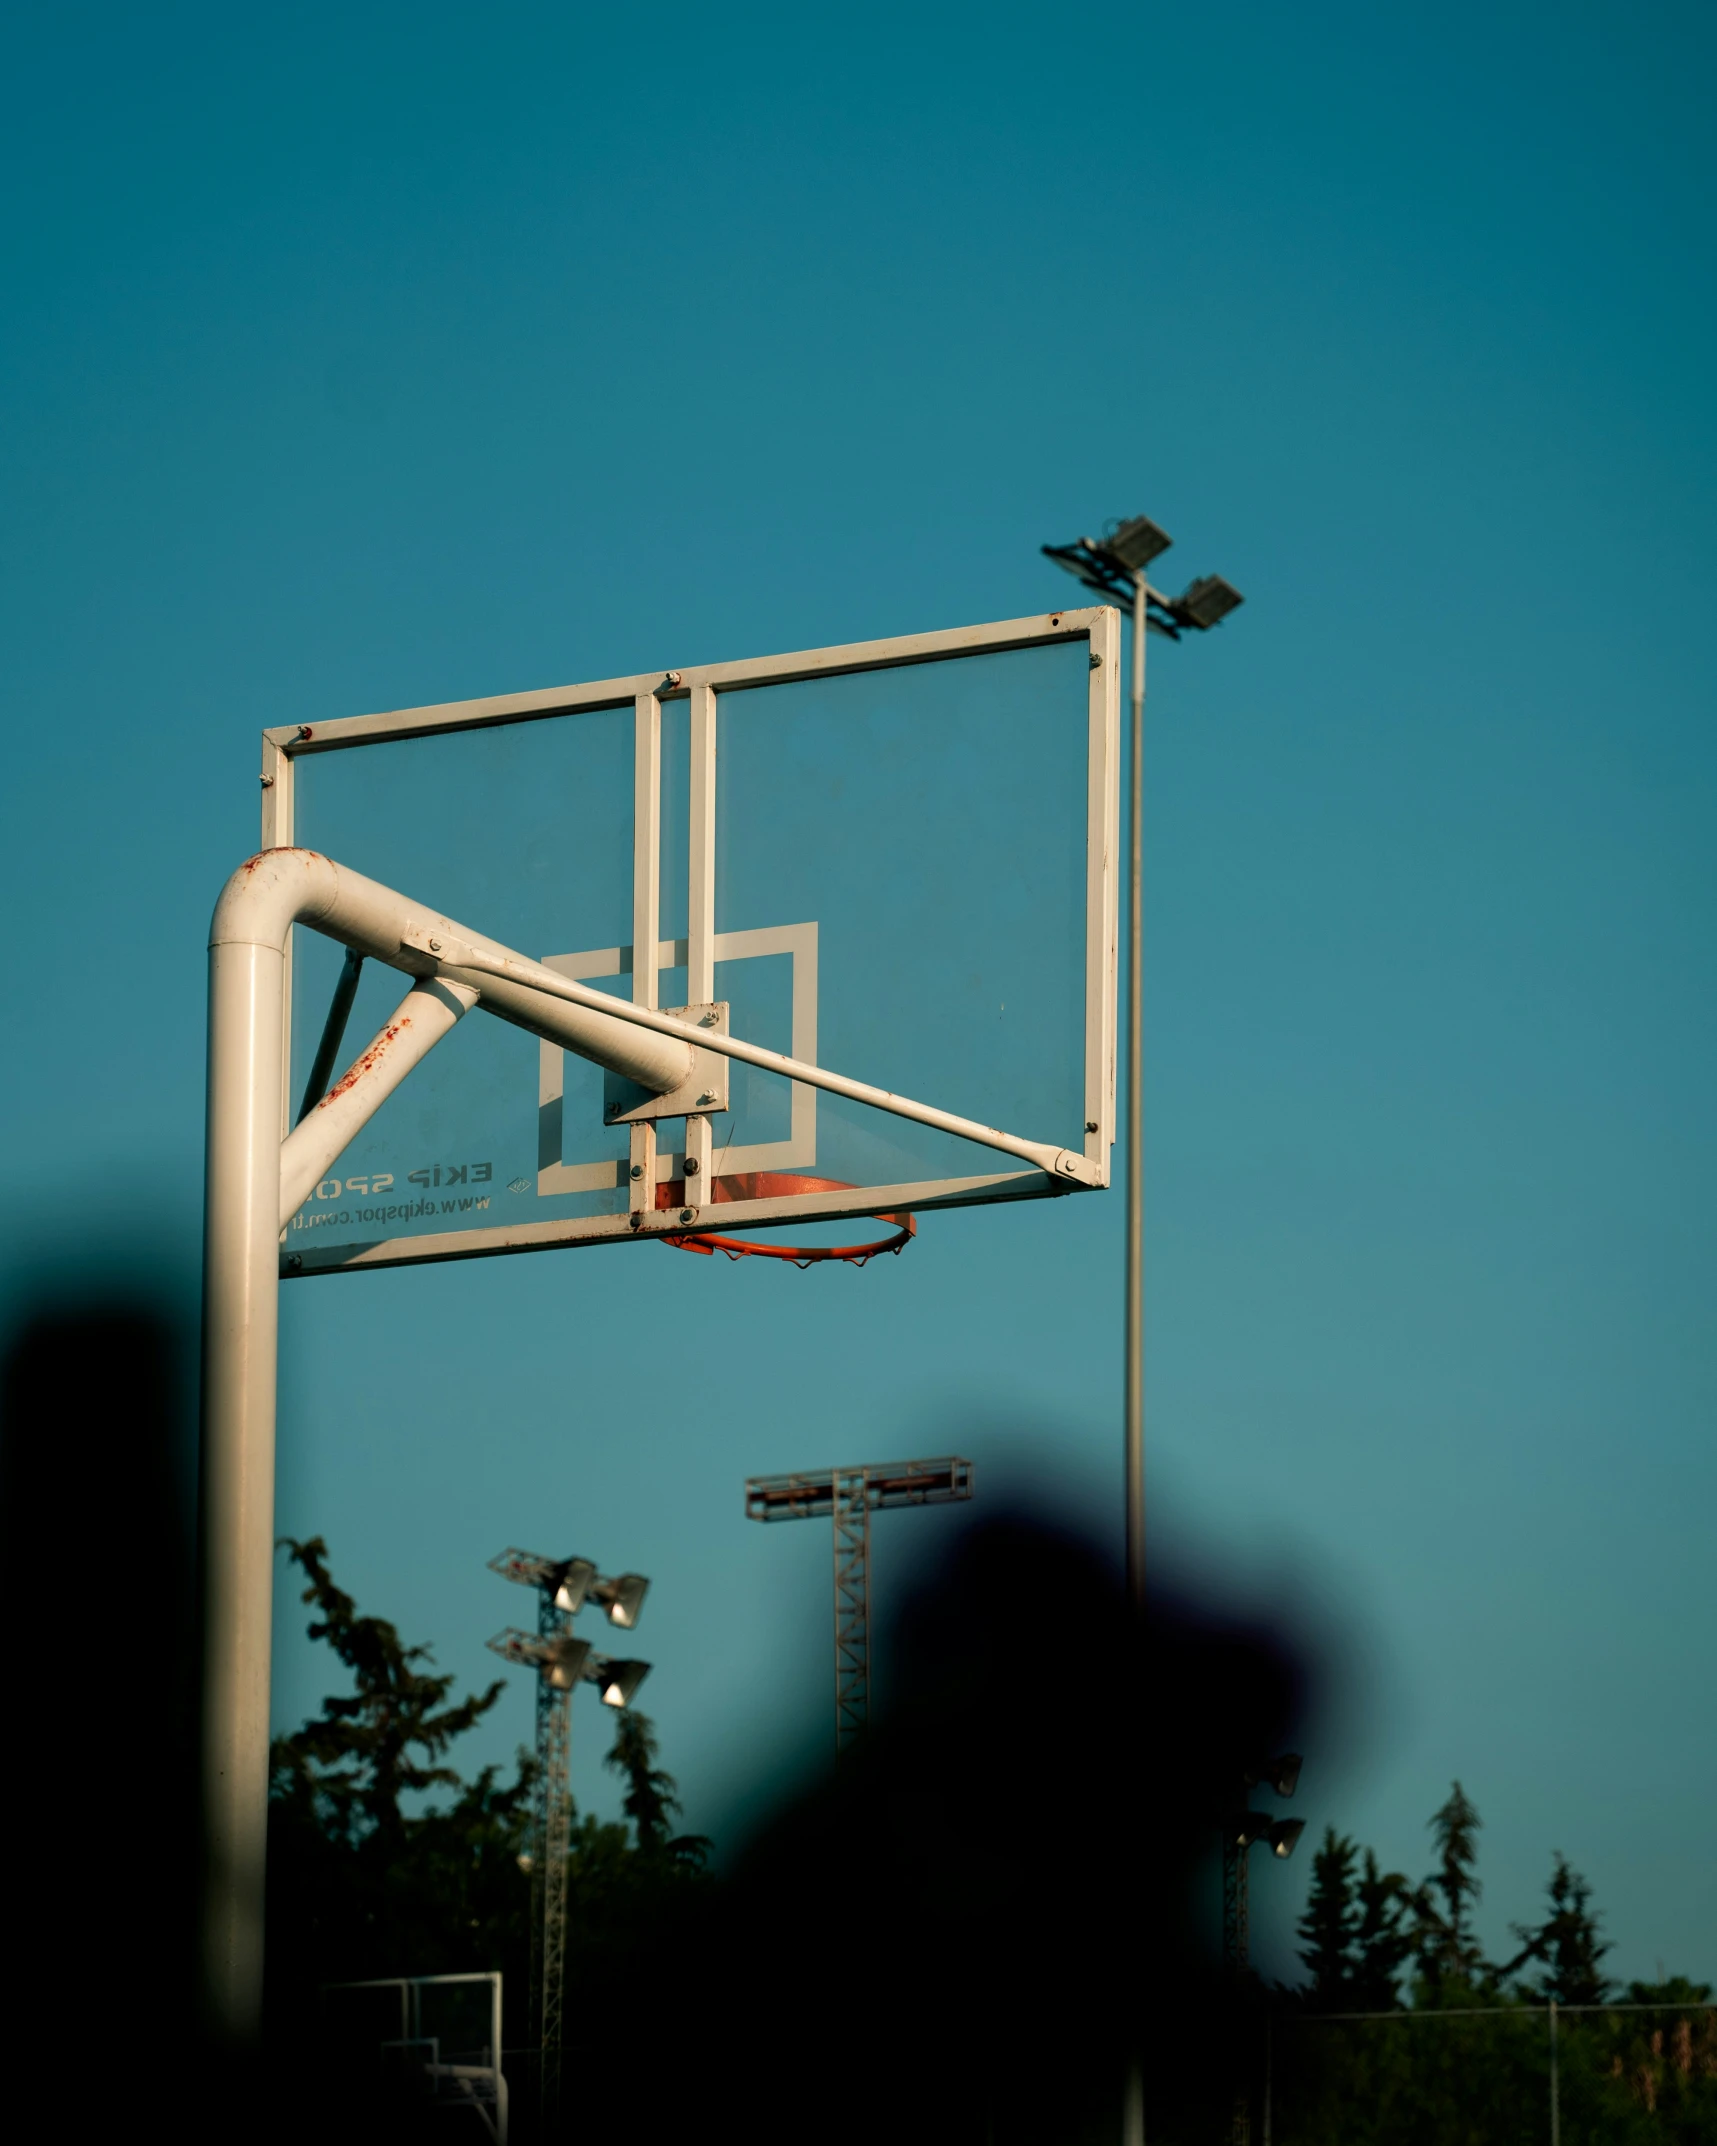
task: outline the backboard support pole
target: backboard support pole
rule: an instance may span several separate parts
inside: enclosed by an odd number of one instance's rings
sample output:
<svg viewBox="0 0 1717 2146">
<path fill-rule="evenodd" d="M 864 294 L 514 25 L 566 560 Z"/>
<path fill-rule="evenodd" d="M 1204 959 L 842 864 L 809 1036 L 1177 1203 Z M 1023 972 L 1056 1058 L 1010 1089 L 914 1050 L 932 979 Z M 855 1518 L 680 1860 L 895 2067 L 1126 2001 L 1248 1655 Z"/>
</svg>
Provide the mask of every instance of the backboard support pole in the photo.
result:
<svg viewBox="0 0 1717 2146">
<path fill-rule="evenodd" d="M 278 1295 L 283 958 L 280 946 L 242 942 L 211 945 L 199 1533 L 203 1602 L 203 1725 L 201 1779 L 204 1856 L 202 1911 L 203 2000 L 209 2027 L 219 2042 L 244 2047 L 256 2041 L 261 2016 L 271 1644 Z"/>
</svg>

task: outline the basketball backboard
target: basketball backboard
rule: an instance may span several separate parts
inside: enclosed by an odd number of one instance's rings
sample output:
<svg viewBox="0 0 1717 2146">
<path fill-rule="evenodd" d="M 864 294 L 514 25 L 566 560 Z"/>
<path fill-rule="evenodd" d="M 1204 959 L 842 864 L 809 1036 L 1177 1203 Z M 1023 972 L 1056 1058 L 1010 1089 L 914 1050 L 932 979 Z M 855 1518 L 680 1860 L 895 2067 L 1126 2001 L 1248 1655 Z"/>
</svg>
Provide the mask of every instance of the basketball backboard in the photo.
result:
<svg viewBox="0 0 1717 2146">
<path fill-rule="evenodd" d="M 514 949 L 564 977 L 1084 1158 L 1079 1185 L 957 1135 L 712 1053 L 686 1092 L 659 1098 L 503 1021 L 466 1021 L 378 1109 L 285 1226 L 281 1258 L 289 1276 L 672 1234 L 694 1208 L 702 1228 L 853 1236 L 850 1217 L 1051 1195 L 1107 1181 L 1113 1129 L 1118 641 L 1117 613 L 1101 606 L 955 630 L 265 732 L 263 845 L 314 849 Z M 299 926 L 288 965 L 287 1098 L 300 1098 L 341 970 L 341 947 Z M 383 1028 L 402 980 L 373 959 L 361 973 L 341 1063 Z"/>
</svg>

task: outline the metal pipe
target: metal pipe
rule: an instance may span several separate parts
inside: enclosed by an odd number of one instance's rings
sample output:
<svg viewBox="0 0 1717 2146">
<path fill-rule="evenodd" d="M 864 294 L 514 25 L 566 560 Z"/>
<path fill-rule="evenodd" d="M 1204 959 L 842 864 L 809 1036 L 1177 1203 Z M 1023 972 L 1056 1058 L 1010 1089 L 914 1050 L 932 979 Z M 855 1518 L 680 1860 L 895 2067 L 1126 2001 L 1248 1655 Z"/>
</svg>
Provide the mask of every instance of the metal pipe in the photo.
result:
<svg viewBox="0 0 1717 2146">
<path fill-rule="evenodd" d="M 479 999 L 477 989 L 445 979 L 418 980 L 382 1029 L 339 1081 L 280 1146 L 279 1226 L 284 1229 L 325 1173 L 392 1092 Z"/>
<path fill-rule="evenodd" d="M 222 2042 L 250 2043 L 259 2031 L 262 1987 L 272 1585 L 283 956 L 279 947 L 240 942 L 211 946 L 205 1209 L 199 1543 L 203 1607 L 203 1723 L 201 1775 L 204 1857 L 201 1942 L 208 2023 Z"/>
<path fill-rule="evenodd" d="M 324 1027 L 306 1084 L 297 1122 L 302 1123 L 326 1092 L 355 997 L 364 959 L 362 954 L 348 948 L 334 989 Z"/>
<path fill-rule="evenodd" d="M 662 1035 L 680 1038 L 691 1044 L 1023 1159 L 1052 1176 L 1090 1185 L 1102 1183 L 1099 1167 L 1071 1150 L 1022 1138 L 733 1037 L 699 1028 L 657 1010 L 634 1004 L 622 1007 L 619 1018 Z M 491 977 L 508 979 L 576 1006 L 589 1007 L 614 1003 L 607 995 L 513 956 L 500 956 L 443 940 L 441 948 L 442 974 L 461 980 L 475 980 L 488 1004 Z"/>
<path fill-rule="evenodd" d="M 1143 1399 L 1143 1105 L 1142 1030 L 1142 805 L 1147 583 L 1142 569 L 1134 573 L 1130 727 L 1128 941 L 1126 1018 L 1124 1344 L 1124 1504 L 1126 1588 L 1135 1613 L 1142 1619 L 1145 1606 Z M 1145 2104 L 1142 2062 L 1135 2058 L 1128 2075 L 1122 2126 L 1123 2146 L 1145 2146 Z"/>
<path fill-rule="evenodd" d="M 1127 980 L 1127 1076 L 1125 1108 L 1124 1484 L 1127 1591 L 1136 1611 L 1142 1616 L 1145 1604 L 1144 1395 L 1143 1086 L 1142 1035 L 1142 814 L 1147 583 L 1141 570 L 1134 577 L 1131 696 L 1130 840 L 1128 893 L 1129 937 Z"/>
<path fill-rule="evenodd" d="M 441 965 L 427 949 L 433 940 L 466 942 L 492 955 L 511 956 L 507 948 L 318 853 L 303 849 L 274 849 L 251 858 L 232 875 L 217 904 L 210 944 L 238 941 L 281 947 L 293 922 L 308 924 L 357 952 L 412 975 L 433 976 Z M 689 1076 L 692 1060 L 686 1047 L 646 1035 L 608 1010 L 618 1003 L 606 994 L 591 993 L 575 1008 L 546 1003 L 537 992 L 523 993 L 504 985 L 482 994 L 485 1010 L 613 1071 L 658 1095 L 671 1091 Z"/>
</svg>

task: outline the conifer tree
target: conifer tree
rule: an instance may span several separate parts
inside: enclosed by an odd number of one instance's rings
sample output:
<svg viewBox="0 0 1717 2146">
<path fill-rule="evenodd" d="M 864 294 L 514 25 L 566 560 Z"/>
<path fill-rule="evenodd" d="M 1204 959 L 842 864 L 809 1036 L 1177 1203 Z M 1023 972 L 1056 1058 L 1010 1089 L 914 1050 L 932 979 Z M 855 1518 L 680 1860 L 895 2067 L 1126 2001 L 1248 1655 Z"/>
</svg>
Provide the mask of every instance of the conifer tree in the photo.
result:
<svg viewBox="0 0 1717 2146">
<path fill-rule="evenodd" d="M 1360 1912 L 1354 1897 L 1354 1869 L 1358 1851 L 1354 1840 L 1326 1826 L 1322 1845 L 1315 1854 L 1306 1908 L 1297 1927 L 1303 1943 L 1299 1956 L 1310 1977 L 1309 2003 L 1316 2009 L 1325 2011 L 1349 2009 L 1354 1948 Z"/>
<path fill-rule="evenodd" d="M 618 1714 L 613 1745 L 603 1764 L 623 1776 L 627 1784 L 622 1807 L 635 1828 L 639 1850 L 647 1855 L 667 1854 L 679 1861 L 701 1867 L 711 1844 L 703 1835 L 673 1835 L 670 1821 L 682 1811 L 674 1776 L 657 1767 L 658 1745 L 651 1718 L 629 1707 Z"/>
<path fill-rule="evenodd" d="M 484 1961 L 521 1975 L 528 1946 L 529 1890 L 518 1865 L 530 1837 L 534 1761 L 522 1753 L 516 1778 L 504 1784 L 492 1765 L 467 1782 L 446 1760 L 449 1747 L 494 1707 L 505 1685 L 454 1701 L 454 1677 L 432 1673 L 428 1647 L 406 1645 L 386 1619 L 362 1615 L 331 1577 L 326 1544 L 320 1537 L 284 1545 L 309 1581 L 302 1598 L 314 1609 L 309 1636 L 327 1643 L 348 1673 L 353 1689 L 326 1698 L 320 1714 L 272 1745 L 269 1828 L 269 2005 L 277 2015 L 312 2002 L 317 1982 L 384 1973 L 458 1971 L 470 1967 L 474 1945 Z M 425 1809 L 407 1810 L 402 1801 L 439 1790 L 449 1792 Z"/>
<path fill-rule="evenodd" d="M 1554 1852 L 1553 1871 L 1547 1886 L 1549 1912 L 1539 1925 L 1512 1925 L 1524 1948 L 1503 1971 L 1510 1974 L 1531 1963 L 1543 1971 L 1525 1986 L 1540 2001 L 1552 2000 L 1565 2005 L 1595 2005 L 1603 2002 L 1611 1986 L 1600 1970 L 1601 1958 L 1613 1948 L 1600 1940 L 1599 1917 L 1590 1909 L 1591 1887 L 1559 1850 Z"/>
<path fill-rule="evenodd" d="M 1326 1827 L 1323 1846 L 1314 1858 L 1311 1889 L 1298 1931 L 1304 1942 L 1300 1957 L 1312 1978 L 1307 2000 L 1317 2010 L 1383 2011 L 1398 2007 L 1400 1974 L 1417 1941 L 1419 1899 L 1402 1874 L 1381 1872 L 1374 1852 Z"/>
<path fill-rule="evenodd" d="M 318 1536 L 303 1543 L 287 1538 L 283 1545 L 308 1578 L 301 1599 L 320 1613 L 307 1627 L 310 1639 L 325 1641 L 353 1677 L 354 1692 L 325 1698 L 321 1715 L 272 1745 L 272 1796 L 280 1802 L 310 1802 L 324 1831 L 352 1843 L 373 1834 L 396 1838 L 402 1829 L 401 1795 L 465 1786 L 458 1772 L 441 1762 L 450 1746 L 496 1704 L 505 1688 L 504 1680 L 449 1706 L 454 1676 L 428 1674 L 417 1665 L 433 1659 L 430 1647 L 405 1645 L 390 1621 L 357 1614 L 354 1600 L 332 1581 L 325 1540 Z"/>
<path fill-rule="evenodd" d="M 319 1714 L 272 1748 L 269 1842 L 269 2004 L 277 2022 L 314 2008 L 317 1983 L 384 1974 L 451 1972 L 498 1965 L 511 1988 L 524 1988 L 530 1943 L 533 1758 L 522 1751 L 512 1780 L 489 1765 L 468 1781 L 447 1761 L 449 1748 L 496 1705 L 505 1683 L 456 1700 L 453 1677 L 434 1673 L 430 1648 L 407 1645 L 387 1619 L 362 1615 L 331 1577 L 326 1543 L 320 1538 L 283 1545 L 308 1579 L 303 1598 L 314 1612 L 308 1634 L 331 1647 L 352 1687 L 325 1700 Z M 568 1869 L 573 1968 L 633 1941 L 702 1873 L 709 1842 L 671 1832 L 679 1806 L 674 1779 L 657 1765 L 657 1744 L 650 1720 L 621 1710 L 611 1765 L 627 1779 L 625 1809 L 636 1830 L 588 1816 L 574 1823 Z"/>
<path fill-rule="evenodd" d="M 1450 1796 L 1429 1822 L 1438 1848 L 1438 1863 L 1415 1899 L 1418 1921 L 1416 1944 L 1420 1973 L 1434 1999 L 1447 1988 L 1476 1988 L 1494 1978 L 1472 1929 L 1473 1910 L 1483 1890 L 1476 1875 L 1477 1837 L 1482 1821 L 1458 1780 L 1453 1783 Z"/>
<path fill-rule="evenodd" d="M 1350 1984 L 1351 2008 L 1363 2011 L 1391 2010 L 1400 2006 L 1399 1983 L 1402 1970 L 1416 1947 L 1419 1898 L 1402 1873 L 1380 1871 L 1374 1850 L 1364 1851 L 1361 1873 L 1354 1887 L 1357 1915 L 1353 1946 L 1354 1964 Z"/>
</svg>

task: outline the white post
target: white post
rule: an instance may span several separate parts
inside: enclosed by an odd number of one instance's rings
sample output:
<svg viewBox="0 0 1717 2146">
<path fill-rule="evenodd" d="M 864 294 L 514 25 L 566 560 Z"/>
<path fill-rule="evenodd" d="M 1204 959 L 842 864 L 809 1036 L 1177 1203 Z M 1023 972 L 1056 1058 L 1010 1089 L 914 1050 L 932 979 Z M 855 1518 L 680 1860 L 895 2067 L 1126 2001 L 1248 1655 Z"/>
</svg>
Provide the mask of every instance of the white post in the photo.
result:
<svg viewBox="0 0 1717 2146">
<path fill-rule="evenodd" d="M 1134 2059 L 1130 2067 L 1126 2083 L 1123 2112 L 1123 2146 L 1144 2146 L 1145 2133 L 1144 2085 L 1141 2061 Z"/>
<path fill-rule="evenodd" d="M 226 2043 L 252 2043 L 261 2027 L 273 1549 L 283 983 L 281 947 L 231 941 L 211 945 L 205 1208 L 200 1514 L 203 1638 L 202 1792 L 205 1853 L 202 1942 L 205 2002 L 212 2031 Z"/>
</svg>

